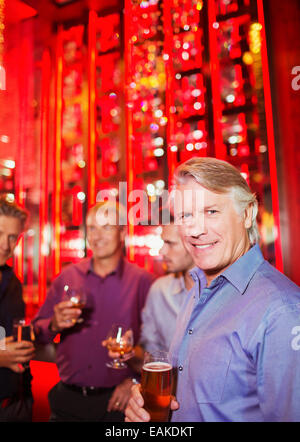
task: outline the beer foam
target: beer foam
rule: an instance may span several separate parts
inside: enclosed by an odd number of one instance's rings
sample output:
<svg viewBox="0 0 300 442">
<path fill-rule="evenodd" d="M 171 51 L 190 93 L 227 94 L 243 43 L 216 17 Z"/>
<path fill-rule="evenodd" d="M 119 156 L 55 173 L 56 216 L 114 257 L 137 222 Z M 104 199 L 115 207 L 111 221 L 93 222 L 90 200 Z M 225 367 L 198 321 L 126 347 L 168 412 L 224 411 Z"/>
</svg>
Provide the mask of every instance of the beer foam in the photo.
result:
<svg viewBox="0 0 300 442">
<path fill-rule="evenodd" d="M 172 369 L 172 366 L 168 363 L 157 361 L 159 362 L 151 362 L 147 363 L 143 366 L 143 370 L 153 372 L 157 372 L 168 371 Z"/>
</svg>

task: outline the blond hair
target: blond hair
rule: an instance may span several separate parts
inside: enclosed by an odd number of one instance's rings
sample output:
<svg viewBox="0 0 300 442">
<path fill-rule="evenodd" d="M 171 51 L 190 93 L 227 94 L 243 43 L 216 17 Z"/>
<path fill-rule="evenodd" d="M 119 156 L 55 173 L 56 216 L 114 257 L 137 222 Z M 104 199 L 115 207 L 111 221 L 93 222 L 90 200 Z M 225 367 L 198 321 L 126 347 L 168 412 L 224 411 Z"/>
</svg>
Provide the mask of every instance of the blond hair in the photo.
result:
<svg viewBox="0 0 300 442">
<path fill-rule="evenodd" d="M 251 192 L 246 180 L 244 179 L 239 170 L 227 162 L 215 158 L 205 157 L 193 157 L 177 167 L 174 177 L 176 185 L 182 183 L 188 178 L 192 178 L 203 187 L 215 193 L 231 193 L 232 198 L 236 209 L 239 214 L 243 214 L 248 207 L 253 206 L 251 227 L 247 229 L 249 240 L 252 245 L 259 241 L 259 234 L 256 219 L 258 211 L 258 203 L 255 194 Z"/>
</svg>

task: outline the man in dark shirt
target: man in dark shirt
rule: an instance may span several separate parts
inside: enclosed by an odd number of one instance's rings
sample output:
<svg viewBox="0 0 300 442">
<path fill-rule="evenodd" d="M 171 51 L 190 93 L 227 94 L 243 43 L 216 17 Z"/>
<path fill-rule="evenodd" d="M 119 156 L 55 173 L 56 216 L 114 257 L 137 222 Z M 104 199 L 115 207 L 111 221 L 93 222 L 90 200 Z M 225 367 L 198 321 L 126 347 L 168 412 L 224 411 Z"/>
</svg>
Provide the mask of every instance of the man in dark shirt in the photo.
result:
<svg viewBox="0 0 300 442">
<path fill-rule="evenodd" d="M 141 311 L 144 305 L 148 291 L 153 280 L 152 276 L 134 264 L 127 261 L 123 256 L 123 250 L 125 235 L 125 227 L 118 225 L 113 208 L 119 212 L 118 206 L 113 207 L 108 203 L 99 203 L 88 211 L 86 222 L 88 242 L 93 253 L 92 258 L 85 258 L 80 262 L 66 267 L 51 285 L 45 302 L 34 321 L 37 339 L 45 344 L 51 341 L 60 332 L 60 342 L 58 347 L 56 360 L 61 380 L 49 393 L 51 412 L 50 421 L 111 421 L 116 422 L 125 420 L 123 412 L 129 399 L 134 373 L 130 368 L 119 370 L 107 367 L 106 363 L 110 361 L 108 350 L 101 345 L 113 323 L 121 323 L 133 330 L 134 341 L 138 343 L 141 321 Z M 83 289 L 87 294 L 87 304 L 85 309 L 75 309 L 70 302 L 63 299 L 65 285 L 75 289 Z M 75 322 L 82 315 L 83 322 Z"/>
<path fill-rule="evenodd" d="M 6 265 L 6 261 L 11 258 L 20 236 L 24 228 L 27 217 L 27 213 L 15 204 L 7 202 L 3 197 L 0 201 L 0 327 L 2 340 L 0 348 L 0 421 L 30 421 L 32 409 L 31 382 L 30 369 L 24 369 L 23 364 L 27 362 L 33 357 L 34 351 L 34 345 L 30 342 L 14 342 L 12 336 L 14 319 L 24 318 L 25 314 L 25 306 L 22 297 L 22 287 L 20 282 L 10 266 Z"/>
</svg>

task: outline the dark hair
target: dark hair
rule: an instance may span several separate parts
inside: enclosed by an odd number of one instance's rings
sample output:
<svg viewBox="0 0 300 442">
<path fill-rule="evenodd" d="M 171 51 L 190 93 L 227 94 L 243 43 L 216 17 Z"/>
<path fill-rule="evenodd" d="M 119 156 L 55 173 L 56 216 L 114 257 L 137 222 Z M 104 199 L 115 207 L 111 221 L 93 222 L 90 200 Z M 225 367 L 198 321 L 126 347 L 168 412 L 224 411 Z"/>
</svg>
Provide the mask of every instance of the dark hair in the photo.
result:
<svg viewBox="0 0 300 442">
<path fill-rule="evenodd" d="M 8 201 L 5 196 L 0 196 L 0 216 L 1 216 L 13 217 L 19 219 L 23 230 L 25 229 L 25 225 L 28 218 L 28 214 L 27 211 L 17 205 L 16 203 Z"/>
</svg>

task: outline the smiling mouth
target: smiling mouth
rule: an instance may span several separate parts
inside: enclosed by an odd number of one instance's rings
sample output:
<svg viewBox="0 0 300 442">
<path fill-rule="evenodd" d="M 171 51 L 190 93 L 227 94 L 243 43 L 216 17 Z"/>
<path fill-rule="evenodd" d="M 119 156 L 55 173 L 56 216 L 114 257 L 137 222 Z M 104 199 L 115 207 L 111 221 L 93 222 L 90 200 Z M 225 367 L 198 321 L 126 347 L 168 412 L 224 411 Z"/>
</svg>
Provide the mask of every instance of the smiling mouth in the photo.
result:
<svg viewBox="0 0 300 442">
<path fill-rule="evenodd" d="M 214 241 L 214 242 L 207 244 L 200 245 L 198 244 L 192 244 L 193 246 L 194 247 L 201 250 L 209 248 L 215 245 L 218 241 Z"/>
</svg>

